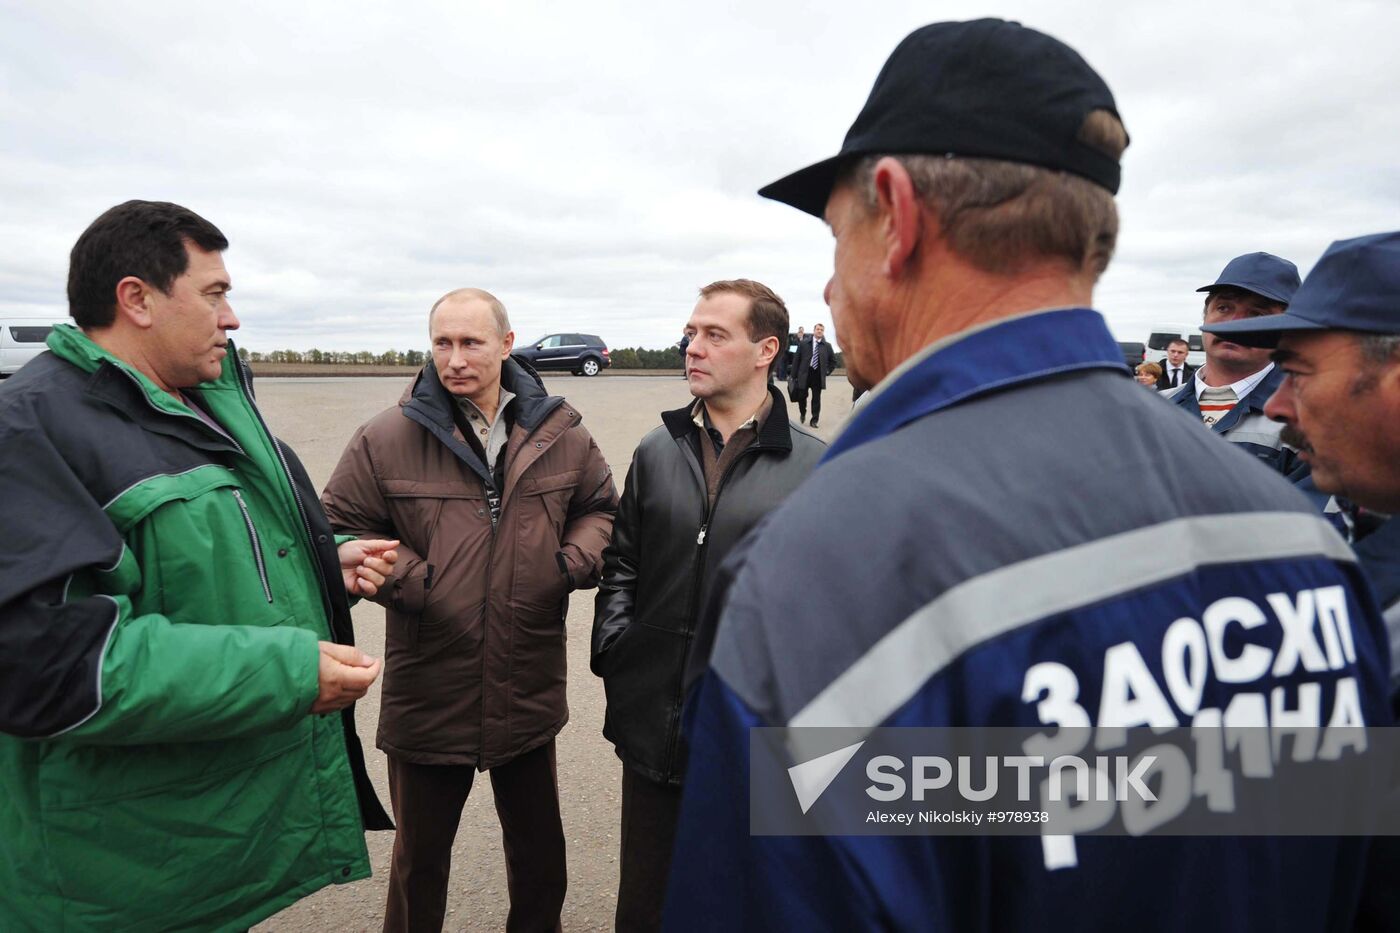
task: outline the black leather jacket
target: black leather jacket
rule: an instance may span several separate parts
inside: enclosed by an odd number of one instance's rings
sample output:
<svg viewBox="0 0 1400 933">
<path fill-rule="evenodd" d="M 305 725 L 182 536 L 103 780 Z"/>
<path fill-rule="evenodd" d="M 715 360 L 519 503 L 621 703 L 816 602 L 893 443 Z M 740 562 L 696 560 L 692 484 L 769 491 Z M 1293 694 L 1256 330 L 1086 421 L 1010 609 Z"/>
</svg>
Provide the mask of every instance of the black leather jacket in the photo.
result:
<svg viewBox="0 0 1400 933">
<path fill-rule="evenodd" d="M 680 784 L 686 762 L 679 732 L 683 677 L 699 610 L 722 559 L 747 532 L 806 478 L 825 452 L 825 442 L 789 421 L 785 400 L 770 386 L 773 404 L 756 441 L 732 462 L 720 485 L 712 512 L 707 515 L 707 495 L 690 406 L 662 414 L 663 424 L 648 434 L 635 451 L 604 563 L 593 625 L 591 669 L 604 678 L 607 703 L 603 736 L 613 742 L 624 764 L 654 781 Z"/>
</svg>

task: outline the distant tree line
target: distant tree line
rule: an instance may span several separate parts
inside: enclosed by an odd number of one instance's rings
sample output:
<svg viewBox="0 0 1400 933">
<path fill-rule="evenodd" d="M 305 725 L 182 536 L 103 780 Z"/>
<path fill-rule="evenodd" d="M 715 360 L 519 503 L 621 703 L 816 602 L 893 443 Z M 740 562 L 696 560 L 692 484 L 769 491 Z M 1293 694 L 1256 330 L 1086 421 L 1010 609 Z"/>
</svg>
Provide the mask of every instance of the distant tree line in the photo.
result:
<svg viewBox="0 0 1400 933">
<path fill-rule="evenodd" d="M 378 353 L 367 351 L 324 351 L 314 348 L 306 351 L 288 350 L 277 350 L 266 353 L 239 348 L 239 355 L 246 362 L 256 363 L 261 362 L 314 364 L 349 364 L 421 367 L 426 359 L 426 354 L 420 350 L 399 351 L 392 349 Z"/>
<path fill-rule="evenodd" d="M 239 355 L 246 362 L 298 363 L 303 364 L 347 364 L 422 367 L 428 356 L 421 350 L 400 351 L 392 349 L 378 353 L 365 350 L 356 352 L 344 351 L 323 351 L 315 348 L 305 351 L 285 349 L 266 353 L 239 348 Z M 676 347 L 672 346 L 664 349 L 626 348 L 613 350 L 610 355 L 612 368 L 652 370 L 683 368 L 683 362 Z M 836 356 L 836 366 L 843 365 L 839 352 Z"/>
<path fill-rule="evenodd" d="M 678 369 L 683 367 L 683 361 L 676 347 L 672 346 L 664 349 L 645 349 L 640 347 L 615 349 L 610 353 L 612 367 L 620 369 Z"/>
<path fill-rule="evenodd" d="M 324 351 L 317 349 L 301 351 L 287 349 L 268 352 L 252 351 L 240 347 L 239 354 L 244 361 L 253 363 L 266 362 L 278 363 L 387 365 L 421 367 L 426 361 L 426 353 L 420 350 L 400 351 L 392 349 L 378 353 L 370 351 Z M 638 347 L 611 351 L 612 367 L 623 369 L 679 369 L 684 365 L 675 346 L 662 350 L 650 350 Z"/>
</svg>

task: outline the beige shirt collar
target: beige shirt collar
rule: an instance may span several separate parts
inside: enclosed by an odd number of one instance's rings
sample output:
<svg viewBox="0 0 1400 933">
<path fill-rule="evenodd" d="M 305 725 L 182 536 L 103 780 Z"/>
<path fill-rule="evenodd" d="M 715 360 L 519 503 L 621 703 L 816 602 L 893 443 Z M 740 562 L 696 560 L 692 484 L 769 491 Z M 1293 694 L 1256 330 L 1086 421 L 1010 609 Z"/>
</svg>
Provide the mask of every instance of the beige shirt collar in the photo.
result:
<svg viewBox="0 0 1400 933">
<path fill-rule="evenodd" d="M 488 423 L 484 415 L 474 402 L 464 396 L 456 398 L 476 439 L 485 452 L 487 469 L 494 472 L 497 458 L 509 439 L 504 414 L 508 405 L 514 400 L 515 394 L 502 387 L 494 418 Z"/>
</svg>

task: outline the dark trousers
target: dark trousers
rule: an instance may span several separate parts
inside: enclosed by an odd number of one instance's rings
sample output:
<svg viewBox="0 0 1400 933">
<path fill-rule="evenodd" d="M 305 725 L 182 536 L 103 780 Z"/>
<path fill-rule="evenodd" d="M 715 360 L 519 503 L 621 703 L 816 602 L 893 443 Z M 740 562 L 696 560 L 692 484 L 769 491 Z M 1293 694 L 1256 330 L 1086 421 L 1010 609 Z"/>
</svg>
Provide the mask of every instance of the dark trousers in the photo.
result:
<svg viewBox="0 0 1400 933">
<path fill-rule="evenodd" d="M 621 853 L 620 880 L 615 921 L 616 933 L 640 933 L 660 930 L 668 878 L 681 801 L 681 787 L 652 781 L 624 766 L 622 786 Z"/>
<path fill-rule="evenodd" d="M 384 930 L 388 933 L 438 933 L 444 918 L 452 846 L 459 824 L 461 812 L 473 784 L 475 769 L 470 766 L 414 764 L 388 757 L 388 767 L 391 801 L 397 828 L 391 864 Z M 507 931 L 558 931 L 567 883 L 564 840 L 558 798 L 554 740 L 489 771 L 495 804 L 502 828 L 510 905 L 506 926 Z"/>
<path fill-rule="evenodd" d="M 821 398 L 822 388 L 819 381 L 819 376 L 814 370 L 809 373 L 809 380 L 805 390 L 800 391 L 797 401 L 801 417 L 805 420 L 807 413 L 808 392 L 811 394 L 811 410 L 813 423 L 819 421 L 821 412 Z"/>
</svg>

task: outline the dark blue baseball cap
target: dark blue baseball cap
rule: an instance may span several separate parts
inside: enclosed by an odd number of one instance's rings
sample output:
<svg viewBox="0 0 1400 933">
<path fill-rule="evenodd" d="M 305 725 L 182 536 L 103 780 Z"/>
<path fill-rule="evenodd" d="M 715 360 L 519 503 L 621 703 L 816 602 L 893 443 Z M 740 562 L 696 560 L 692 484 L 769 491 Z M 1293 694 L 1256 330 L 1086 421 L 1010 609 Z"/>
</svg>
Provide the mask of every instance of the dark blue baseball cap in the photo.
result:
<svg viewBox="0 0 1400 933">
<path fill-rule="evenodd" d="M 1198 292 L 1209 292 L 1226 287 L 1237 287 L 1260 295 L 1273 301 L 1290 304 L 1301 283 L 1296 264 L 1266 252 L 1255 252 L 1236 257 L 1229 262 L 1215 282 L 1197 289 Z"/>
<path fill-rule="evenodd" d="M 851 162 L 863 155 L 922 154 L 989 158 L 1024 163 L 1076 174 L 1116 194 L 1121 174 L 1119 160 L 1078 139 L 1086 115 L 1100 109 L 1118 116 L 1113 96 L 1102 78 L 1073 49 L 1058 40 L 1014 22 L 989 18 L 972 21 L 935 23 L 912 32 L 892 51 L 837 155 L 789 175 L 758 190 L 761 196 L 783 202 L 820 218 L 836 181 Z"/>
<path fill-rule="evenodd" d="M 1204 331 L 1228 337 L 1231 341 L 1249 346 L 1274 347 L 1281 333 L 1332 330 L 1342 330 L 1391 335 L 1400 334 L 1400 232 L 1390 232 L 1337 241 L 1330 245 L 1302 284 L 1285 313 L 1203 326 Z"/>
</svg>

